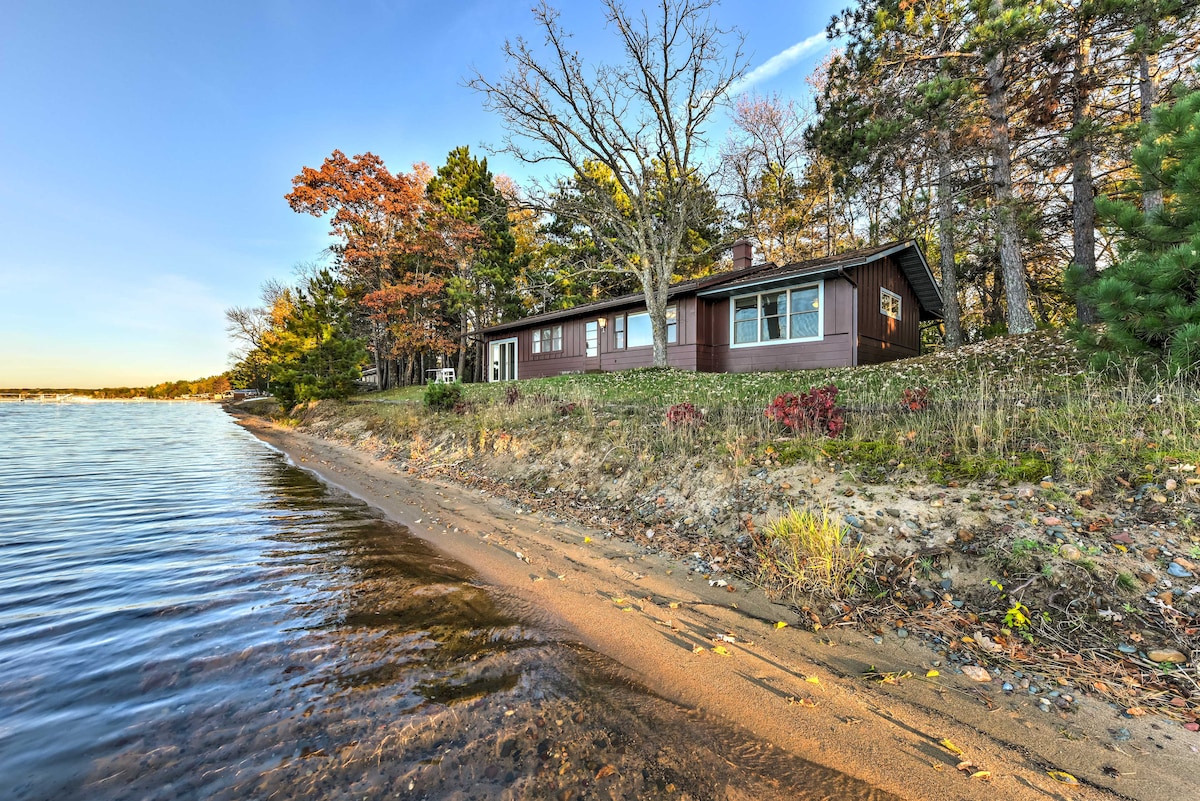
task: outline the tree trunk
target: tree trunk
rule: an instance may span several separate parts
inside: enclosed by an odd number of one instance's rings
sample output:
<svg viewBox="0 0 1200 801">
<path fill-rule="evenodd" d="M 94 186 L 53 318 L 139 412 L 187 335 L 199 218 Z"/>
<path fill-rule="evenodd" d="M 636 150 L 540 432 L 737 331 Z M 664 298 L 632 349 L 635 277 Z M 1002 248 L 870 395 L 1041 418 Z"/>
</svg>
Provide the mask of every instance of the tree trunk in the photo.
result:
<svg viewBox="0 0 1200 801">
<path fill-rule="evenodd" d="M 1006 97 L 1005 65 L 1006 53 L 1002 47 L 989 58 L 986 66 L 989 131 L 989 147 L 991 151 L 996 223 L 1000 257 L 1007 307 L 1007 329 L 1010 334 L 1028 333 L 1036 328 L 1030 311 L 1027 279 L 1020 249 L 1020 239 L 1014 205 L 1011 171 L 1011 144 Z M 991 5 L 994 16 L 998 17 L 1002 10 L 1001 0 L 992 0 Z"/>
<path fill-rule="evenodd" d="M 1158 90 L 1156 71 L 1157 71 L 1157 57 L 1145 52 L 1138 52 L 1140 107 L 1140 116 L 1144 128 L 1148 127 L 1152 118 L 1152 113 Z M 1150 216 L 1161 212 L 1163 208 L 1163 198 L 1161 188 L 1143 178 L 1143 210 L 1146 215 Z"/>
<path fill-rule="evenodd" d="M 1076 46 L 1074 69 L 1072 79 L 1072 128 L 1069 141 L 1072 167 L 1073 262 L 1082 274 L 1083 285 L 1089 285 L 1097 279 L 1095 224 L 1096 216 L 1092 167 L 1092 156 L 1090 46 L 1090 37 L 1085 29 L 1091 22 L 1086 19 L 1081 24 Z M 1097 309 L 1078 296 L 1076 300 L 1077 317 L 1080 323 L 1091 324 L 1098 321 Z"/>
<path fill-rule="evenodd" d="M 653 367 L 664 368 L 668 366 L 666 310 L 670 276 L 654 275 L 663 271 L 647 268 L 639 272 L 645 296 L 645 302 L 652 330 L 653 352 Z M 653 264 L 647 255 L 642 255 L 643 263 L 649 265 Z"/>
<path fill-rule="evenodd" d="M 467 313 L 464 311 L 460 316 L 460 340 L 456 375 L 459 381 L 466 380 L 465 374 L 468 345 L 468 329 L 469 325 Z"/>
<path fill-rule="evenodd" d="M 961 315 L 958 297 L 955 257 L 953 209 L 953 197 L 951 175 L 950 135 L 948 130 L 940 130 L 938 137 L 937 162 L 938 176 L 938 215 L 940 258 L 944 301 L 945 347 L 952 349 L 961 346 L 963 342 Z"/>
</svg>

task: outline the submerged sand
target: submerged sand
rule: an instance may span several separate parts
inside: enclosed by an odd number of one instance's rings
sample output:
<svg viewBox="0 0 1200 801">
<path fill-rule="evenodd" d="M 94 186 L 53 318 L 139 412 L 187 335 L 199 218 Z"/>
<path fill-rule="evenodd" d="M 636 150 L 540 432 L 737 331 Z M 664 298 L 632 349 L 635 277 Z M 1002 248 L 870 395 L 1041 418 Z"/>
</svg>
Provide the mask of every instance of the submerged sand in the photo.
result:
<svg viewBox="0 0 1200 801">
<path fill-rule="evenodd" d="M 1080 698 L 1071 712 L 1043 711 L 1032 696 L 1005 693 L 946 671 L 929 677 L 936 655 L 916 639 L 885 638 L 881 644 L 848 627 L 806 632 L 792 611 L 730 576 L 723 587 L 680 562 L 573 523 L 549 518 L 488 492 L 406 474 L 400 466 L 340 443 L 245 416 L 241 425 L 326 481 L 362 499 L 448 555 L 468 565 L 539 623 L 619 662 L 643 685 L 674 701 L 726 719 L 759 740 L 907 799 L 1179 799 L 1200 797 L 1200 736 L 1152 716 L 1129 718 L 1108 703 Z M 896 681 L 865 680 L 864 672 L 880 675 L 912 673 Z M 1079 784 L 1066 784 L 1050 774 L 1067 772 Z"/>
</svg>

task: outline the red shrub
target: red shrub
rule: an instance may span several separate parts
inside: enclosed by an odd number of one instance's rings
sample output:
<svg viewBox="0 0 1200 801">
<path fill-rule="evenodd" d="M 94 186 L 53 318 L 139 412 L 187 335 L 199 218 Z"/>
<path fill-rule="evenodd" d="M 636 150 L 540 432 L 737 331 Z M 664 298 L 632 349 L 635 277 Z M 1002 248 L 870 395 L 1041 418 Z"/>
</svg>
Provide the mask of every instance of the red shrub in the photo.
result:
<svg viewBox="0 0 1200 801">
<path fill-rule="evenodd" d="M 703 413 L 690 403 L 685 402 L 673 405 L 666 411 L 666 421 L 670 427 L 688 426 L 692 427 L 699 426 L 703 421 Z"/>
<path fill-rule="evenodd" d="M 844 409 L 836 406 L 837 386 L 831 385 L 824 387 L 811 389 L 798 395 L 794 393 L 782 393 L 764 411 L 766 416 L 780 423 L 792 432 L 805 433 L 820 432 L 834 439 L 845 430 Z"/>
<path fill-rule="evenodd" d="M 912 389 L 907 389 L 903 390 L 903 395 L 902 406 L 912 412 L 924 412 L 928 407 L 928 399 L 929 387 L 919 387 Z"/>
</svg>

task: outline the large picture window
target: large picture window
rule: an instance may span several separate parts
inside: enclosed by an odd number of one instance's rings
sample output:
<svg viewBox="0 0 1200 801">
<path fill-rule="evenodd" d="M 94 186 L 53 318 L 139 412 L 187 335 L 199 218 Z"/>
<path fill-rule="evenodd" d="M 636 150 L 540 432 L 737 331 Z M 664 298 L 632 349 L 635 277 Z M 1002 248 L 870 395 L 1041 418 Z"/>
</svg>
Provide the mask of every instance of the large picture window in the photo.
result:
<svg viewBox="0 0 1200 801">
<path fill-rule="evenodd" d="M 536 354 L 557 351 L 561 351 L 563 347 L 562 326 L 558 325 L 534 330 L 532 336 L 532 353 Z"/>
<path fill-rule="evenodd" d="M 653 344 L 653 336 L 649 315 L 646 311 L 632 314 L 617 316 L 614 322 L 614 329 L 616 337 L 615 348 L 649 346 Z M 677 307 L 671 306 L 666 309 L 667 335 L 667 344 L 674 344 L 678 343 L 678 314 Z"/>
<path fill-rule="evenodd" d="M 823 283 L 732 298 L 733 345 L 738 346 L 818 339 L 822 334 L 821 312 Z"/>
</svg>

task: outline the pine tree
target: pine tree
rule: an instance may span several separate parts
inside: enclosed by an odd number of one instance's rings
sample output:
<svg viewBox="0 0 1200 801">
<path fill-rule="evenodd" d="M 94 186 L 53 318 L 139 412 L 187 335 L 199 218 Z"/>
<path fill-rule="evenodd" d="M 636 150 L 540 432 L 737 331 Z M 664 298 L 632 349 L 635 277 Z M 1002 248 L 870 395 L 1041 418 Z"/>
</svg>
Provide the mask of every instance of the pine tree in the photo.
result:
<svg viewBox="0 0 1200 801">
<path fill-rule="evenodd" d="M 308 280 L 306 287 L 297 291 L 295 303 L 281 325 L 267 340 L 264 349 L 275 370 L 273 388 L 282 403 L 289 406 L 299 401 L 347 397 L 353 390 L 367 356 L 362 340 L 352 336 L 352 310 L 345 288 L 326 270 L 322 270 Z"/>
<path fill-rule="evenodd" d="M 1128 189 L 1138 194 L 1150 185 L 1162 190 L 1163 206 L 1147 216 L 1137 204 L 1127 201 L 1098 199 L 1097 206 L 1102 218 L 1122 233 L 1118 261 L 1095 282 L 1078 290 L 1096 307 L 1105 326 L 1101 332 L 1080 328 L 1077 333 L 1082 345 L 1093 353 L 1096 367 L 1112 366 L 1128 356 L 1148 370 L 1165 368 L 1170 374 L 1193 373 L 1200 367 L 1200 91 L 1187 92 L 1180 89 L 1173 104 L 1157 108 L 1132 157 L 1139 176 Z"/>
</svg>

